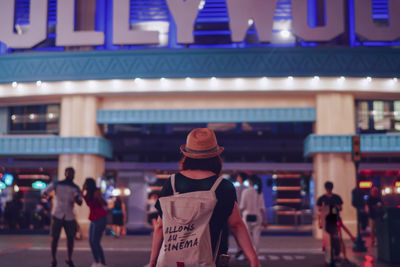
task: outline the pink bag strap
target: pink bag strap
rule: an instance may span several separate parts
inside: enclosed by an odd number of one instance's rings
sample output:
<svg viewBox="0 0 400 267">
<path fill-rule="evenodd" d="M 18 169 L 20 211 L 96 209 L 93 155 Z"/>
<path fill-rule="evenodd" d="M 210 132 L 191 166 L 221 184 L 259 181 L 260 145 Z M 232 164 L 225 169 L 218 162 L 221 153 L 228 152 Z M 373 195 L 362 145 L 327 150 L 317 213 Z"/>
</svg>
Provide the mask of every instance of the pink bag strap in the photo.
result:
<svg viewBox="0 0 400 267">
<path fill-rule="evenodd" d="M 222 181 L 223 179 L 223 177 L 219 177 L 215 182 L 211 189 L 210 190 L 210 191 L 215 192 L 215 191 L 219 185 Z"/>
<path fill-rule="evenodd" d="M 171 177 L 171 185 L 173 190 L 173 194 L 176 195 L 180 193 L 178 192 L 176 192 L 175 185 L 175 174 L 172 174 Z"/>
</svg>

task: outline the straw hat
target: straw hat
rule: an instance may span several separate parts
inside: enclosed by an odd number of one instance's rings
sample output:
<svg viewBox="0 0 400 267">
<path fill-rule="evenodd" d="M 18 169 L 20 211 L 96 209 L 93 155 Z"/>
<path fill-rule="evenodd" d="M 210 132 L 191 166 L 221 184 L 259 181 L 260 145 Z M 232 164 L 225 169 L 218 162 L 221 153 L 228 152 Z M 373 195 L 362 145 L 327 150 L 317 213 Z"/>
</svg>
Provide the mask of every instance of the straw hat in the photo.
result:
<svg viewBox="0 0 400 267">
<path fill-rule="evenodd" d="M 188 134 L 187 139 L 185 145 L 181 145 L 180 149 L 183 154 L 189 158 L 200 159 L 212 158 L 220 154 L 225 148 L 218 146 L 215 134 L 213 130 L 206 128 L 198 128 L 193 130 Z"/>
</svg>

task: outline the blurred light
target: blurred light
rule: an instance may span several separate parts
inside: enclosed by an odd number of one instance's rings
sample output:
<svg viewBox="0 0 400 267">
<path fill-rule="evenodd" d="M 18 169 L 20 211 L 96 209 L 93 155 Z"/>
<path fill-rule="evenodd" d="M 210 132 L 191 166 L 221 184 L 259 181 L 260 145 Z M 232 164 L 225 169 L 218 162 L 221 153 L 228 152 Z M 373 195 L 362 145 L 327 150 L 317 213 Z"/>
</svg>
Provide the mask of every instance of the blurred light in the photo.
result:
<svg viewBox="0 0 400 267">
<path fill-rule="evenodd" d="M 396 83 L 398 82 L 398 78 L 393 78 L 392 81 Z"/>
<path fill-rule="evenodd" d="M 390 187 L 386 187 L 384 190 L 384 191 L 386 194 L 390 194 L 392 191 Z"/>
<path fill-rule="evenodd" d="M 246 179 L 243 183 L 243 184 L 245 187 L 249 187 L 250 185 L 249 181 L 247 180 Z"/>
<path fill-rule="evenodd" d="M 368 189 L 372 188 L 373 183 L 370 181 L 360 181 L 359 184 L 359 188 L 364 189 Z"/>
<path fill-rule="evenodd" d="M 277 175 L 275 174 L 273 174 L 272 177 L 273 179 L 277 179 Z"/>
<path fill-rule="evenodd" d="M 212 77 L 211 79 L 212 81 L 216 81 L 216 77 Z"/>
<path fill-rule="evenodd" d="M 19 192 L 19 188 L 18 185 L 14 185 L 14 192 Z"/>
<path fill-rule="evenodd" d="M 396 190 L 397 193 L 400 194 L 400 187 L 397 187 Z"/>
<path fill-rule="evenodd" d="M 35 120 L 35 113 L 34 115 L 33 113 L 29 115 L 29 119 L 33 120 L 34 118 Z"/>
<path fill-rule="evenodd" d="M 41 190 L 46 188 L 46 183 L 45 183 L 41 181 L 34 181 L 36 182 L 32 183 L 32 187 L 33 189 L 37 189 Z"/>
<path fill-rule="evenodd" d="M 12 87 L 15 88 L 18 86 L 18 83 L 14 81 L 13 83 L 12 81 Z"/>
<path fill-rule="evenodd" d="M 366 81 L 369 82 L 373 81 L 372 80 L 372 78 L 370 77 L 366 77 Z"/>
<path fill-rule="evenodd" d="M 0 181 L 0 189 L 6 189 L 6 187 L 5 183 L 4 183 Z"/>
<path fill-rule="evenodd" d="M 11 116 L 11 120 L 15 120 L 16 119 L 16 115 L 14 114 L 12 115 Z"/>
<path fill-rule="evenodd" d="M 259 188 L 259 187 L 256 183 L 254 186 L 255 191 L 256 190 L 260 189 Z"/>
<path fill-rule="evenodd" d="M 400 187 L 400 181 L 396 181 L 395 183 L 395 187 Z"/>
<path fill-rule="evenodd" d="M 287 39 L 288 37 L 289 39 L 291 35 L 290 31 L 286 30 L 282 30 L 281 32 L 280 30 L 280 35 L 281 37 Z"/>
<path fill-rule="evenodd" d="M 48 116 L 49 119 L 52 119 L 56 116 L 52 113 L 49 113 Z"/>
<path fill-rule="evenodd" d="M 343 82 L 347 79 L 343 76 L 342 76 L 338 79 L 340 82 Z"/>
<path fill-rule="evenodd" d="M 112 192 L 112 196 L 120 196 L 121 194 L 121 190 L 116 188 L 117 189 L 113 189 Z"/>
<path fill-rule="evenodd" d="M 131 190 L 129 188 L 125 188 L 123 191 L 125 196 L 130 196 L 131 194 Z"/>
<path fill-rule="evenodd" d="M 240 182 L 236 181 L 234 182 L 233 183 L 234 187 L 240 187 L 241 183 L 240 185 Z"/>
<path fill-rule="evenodd" d="M 254 20 L 253 19 L 249 19 L 248 22 L 248 26 L 250 26 L 254 24 Z"/>
<path fill-rule="evenodd" d="M 163 77 L 161 78 L 160 79 L 161 82 L 163 82 L 167 80 Z"/>
<path fill-rule="evenodd" d="M 320 77 L 318 76 L 314 76 L 313 79 L 314 80 L 316 81 L 320 80 Z"/>
<path fill-rule="evenodd" d="M 272 189 L 273 191 L 277 191 L 277 186 L 273 186 Z"/>
<path fill-rule="evenodd" d="M 229 179 L 230 177 L 230 175 L 228 174 L 223 174 L 220 176 L 224 179 Z"/>
<path fill-rule="evenodd" d="M 187 77 L 186 76 L 185 81 L 190 82 L 193 80 L 189 77 Z"/>
<path fill-rule="evenodd" d="M 3 178 L 2 178 L 4 182 L 7 186 L 11 186 L 13 182 L 14 178 L 14 176 L 12 174 L 8 173 L 4 173 Z"/>
<path fill-rule="evenodd" d="M 198 9 L 201 10 L 204 8 L 206 0 L 205 2 L 205 0 L 201 0 L 199 4 Z"/>
<path fill-rule="evenodd" d="M 41 86 L 42 84 L 42 83 L 39 79 L 36 83 L 37 86 Z"/>
<path fill-rule="evenodd" d="M 105 192 L 107 187 L 107 184 L 105 180 L 102 180 L 100 183 L 100 190 L 103 192 Z"/>
<path fill-rule="evenodd" d="M 364 195 L 364 200 L 367 200 L 369 196 L 368 195 Z"/>
</svg>

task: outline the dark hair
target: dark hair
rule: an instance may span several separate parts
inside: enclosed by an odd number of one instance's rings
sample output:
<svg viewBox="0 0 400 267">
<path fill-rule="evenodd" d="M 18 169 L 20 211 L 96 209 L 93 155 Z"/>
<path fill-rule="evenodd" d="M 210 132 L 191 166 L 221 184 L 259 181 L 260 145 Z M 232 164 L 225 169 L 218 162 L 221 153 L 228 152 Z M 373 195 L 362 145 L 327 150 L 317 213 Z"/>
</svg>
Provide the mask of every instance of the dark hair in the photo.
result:
<svg viewBox="0 0 400 267">
<path fill-rule="evenodd" d="M 120 196 L 117 196 L 115 202 L 114 201 L 114 205 L 113 209 L 117 210 L 121 210 L 122 206 L 122 201 Z"/>
<path fill-rule="evenodd" d="M 68 167 L 65 169 L 66 170 L 64 171 L 69 173 L 70 172 L 75 173 L 75 171 L 73 167 Z"/>
<path fill-rule="evenodd" d="M 85 185 L 86 193 L 87 191 L 86 196 L 87 196 L 89 201 L 92 201 L 93 199 L 94 194 L 96 190 L 98 190 L 96 183 L 94 179 L 89 177 L 89 178 L 86 179 L 84 185 Z"/>
<path fill-rule="evenodd" d="M 67 167 L 65 170 L 66 179 L 71 180 L 73 180 L 75 173 L 75 172 L 74 168 L 70 167 Z"/>
<path fill-rule="evenodd" d="M 325 189 L 331 191 L 333 188 L 333 183 L 329 181 L 325 183 Z"/>
<path fill-rule="evenodd" d="M 241 177 L 243 181 L 243 182 L 248 179 L 248 175 L 246 173 L 242 172 L 237 172 L 233 174 L 232 173 L 230 180 L 234 182 L 236 182 L 239 176 L 240 177 Z"/>
<path fill-rule="evenodd" d="M 213 172 L 219 176 L 221 175 L 222 167 L 222 159 L 218 154 L 218 156 L 210 158 L 204 159 L 196 159 L 190 158 L 186 156 L 183 157 L 180 163 L 180 169 L 181 171 L 186 170 L 202 170 L 209 171 Z"/>
<path fill-rule="evenodd" d="M 256 175 L 251 175 L 250 178 L 249 178 L 253 185 L 257 185 L 258 186 L 257 190 L 258 194 L 261 194 L 262 192 L 262 180 Z"/>
</svg>

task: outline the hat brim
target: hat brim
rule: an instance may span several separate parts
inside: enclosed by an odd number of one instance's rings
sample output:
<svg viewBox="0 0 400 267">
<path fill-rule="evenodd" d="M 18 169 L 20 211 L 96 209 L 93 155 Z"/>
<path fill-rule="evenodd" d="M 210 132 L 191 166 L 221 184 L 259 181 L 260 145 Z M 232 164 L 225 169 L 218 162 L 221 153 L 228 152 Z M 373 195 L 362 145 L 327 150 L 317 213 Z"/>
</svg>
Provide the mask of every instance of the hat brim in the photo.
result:
<svg viewBox="0 0 400 267">
<path fill-rule="evenodd" d="M 187 152 L 185 148 L 187 146 L 185 145 L 181 145 L 180 148 L 181 152 L 186 156 L 190 158 L 197 159 L 205 159 L 214 157 L 219 155 L 223 152 L 224 148 L 220 146 L 219 146 L 217 151 L 209 153 L 193 153 Z"/>
</svg>

